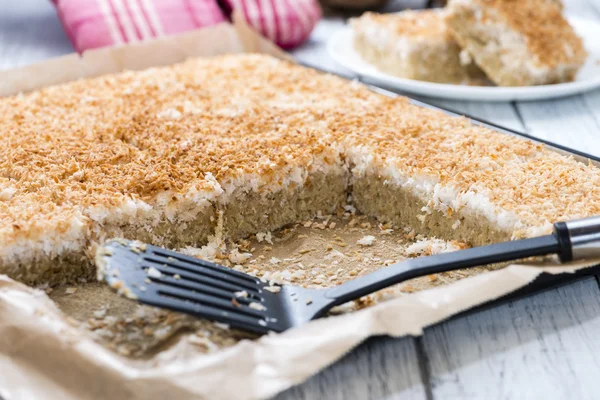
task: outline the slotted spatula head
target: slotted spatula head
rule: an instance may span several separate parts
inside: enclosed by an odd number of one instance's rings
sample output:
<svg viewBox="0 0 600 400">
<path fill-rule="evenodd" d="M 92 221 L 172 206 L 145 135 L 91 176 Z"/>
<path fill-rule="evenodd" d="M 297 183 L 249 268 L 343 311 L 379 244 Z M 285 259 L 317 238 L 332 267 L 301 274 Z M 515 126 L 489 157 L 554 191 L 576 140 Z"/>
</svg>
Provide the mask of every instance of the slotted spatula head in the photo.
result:
<svg viewBox="0 0 600 400">
<path fill-rule="evenodd" d="M 113 238 L 96 251 L 96 264 L 98 268 L 98 278 L 105 281 L 121 294 L 149 305 L 171 309 L 227 324 L 239 328 L 261 333 L 272 331 L 282 331 L 309 321 L 317 316 L 328 302 L 318 290 L 311 290 L 289 285 L 271 286 L 257 278 L 241 272 L 203 260 L 139 242 Z"/>
</svg>

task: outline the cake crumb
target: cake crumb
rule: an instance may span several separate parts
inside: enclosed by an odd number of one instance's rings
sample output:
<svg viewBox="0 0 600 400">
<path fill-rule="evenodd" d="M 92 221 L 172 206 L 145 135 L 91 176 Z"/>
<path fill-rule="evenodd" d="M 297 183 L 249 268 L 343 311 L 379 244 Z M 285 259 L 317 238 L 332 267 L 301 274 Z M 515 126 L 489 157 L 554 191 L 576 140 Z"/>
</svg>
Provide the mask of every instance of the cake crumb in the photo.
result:
<svg viewBox="0 0 600 400">
<path fill-rule="evenodd" d="M 264 241 L 270 244 L 273 244 L 272 240 L 272 236 L 271 232 L 260 232 L 256 234 L 256 238 L 259 243 L 263 242 Z"/>
<path fill-rule="evenodd" d="M 374 236 L 370 235 L 366 235 L 357 241 L 357 245 L 358 244 L 362 246 L 372 246 L 374 243 L 376 239 Z"/>
<path fill-rule="evenodd" d="M 249 253 L 240 253 L 238 249 L 233 249 L 230 253 L 228 257 L 229 260 L 235 264 L 244 264 L 248 259 L 252 257 L 253 256 Z"/>
<path fill-rule="evenodd" d="M 264 287 L 264 289 L 272 293 L 279 293 L 281 290 L 281 286 L 266 286 L 268 287 Z"/>
<path fill-rule="evenodd" d="M 208 352 L 211 352 L 215 351 L 219 349 L 220 348 L 208 339 L 208 338 L 200 336 L 196 334 L 193 334 L 188 337 L 189 342 L 194 345 L 197 346 L 205 348 Z"/>
<path fill-rule="evenodd" d="M 157 114 L 157 117 L 161 119 L 173 120 L 177 120 L 181 118 L 183 116 L 182 115 L 178 110 L 171 108 L 162 111 Z"/>
<path fill-rule="evenodd" d="M 107 312 L 107 309 L 105 308 L 101 308 L 101 309 L 94 311 L 93 314 L 94 318 L 99 319 L 101 319 L 105 317 Z"/>
<path fill-rule="evenodd" d="M 253 302 L 248 305 L 248 306 L 253 309 L 260 311 L 262 311 L 266 310 L 266 307 L 259 303 Z"/>
<path fill-rule="evenodd" d="M 213 325 L 218 328 L 225 330 L 229 330 L 230 329 L 230 325 L 225 323 L 215 322 L 214 321 Z"/>
<path fill-rule="evenodd" d="M 406 284 L 408 285 L 406 285 L 400 289 L 401 292 L 406 293 L 411 293 L 415 292 L 415 290 L 413 286 Z"/>
</svg>

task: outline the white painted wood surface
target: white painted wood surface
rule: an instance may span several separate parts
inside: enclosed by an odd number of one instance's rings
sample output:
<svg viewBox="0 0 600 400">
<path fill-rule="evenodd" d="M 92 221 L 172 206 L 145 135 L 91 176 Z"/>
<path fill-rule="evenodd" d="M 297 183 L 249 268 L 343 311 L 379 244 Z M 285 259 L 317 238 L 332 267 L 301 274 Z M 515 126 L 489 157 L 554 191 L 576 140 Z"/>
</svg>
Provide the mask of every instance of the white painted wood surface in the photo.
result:
<svg viewBox="0 0 600 400">
<path fill-rule="evenodd" d="M 600 373 L 600 343 L 597 339 L 600 328 L 600 301 L 597 281 L 593 277 L 579 282 L 506 305 L 445 323 L 428 330 L 423 340 L 430 370 L 433 396 L 440 399 L 456 398 L 484 399 L 598 399 L 597 380 Z"/>
<path fill-rule="evenodd" d="M 545 399 L 598 398 L 595 381 L 600 374 L 600 343 L 597 338 L 600 334 L 600 290 L 596 278 L 588 279 L 508 304 L 443 323 L 427 330 L 422 338 L 378 338 L 370 340 L 335 364 L 304 383 L 279 395 L 277 399 L 446 399 L 460 398 L 481 399 Z M 600 156 L 600 90 L 584 95 L 544 102 L 495 104 L 426 100 L 436 104 Z M 48 0 L 0 0 L 0 69 L 23 65 L 73 51 Z M 308 42 L 293 52 L 300 60 L 329 70 L 348 73 L 334 64 L 328 56 L 324 45 L 330 34 L 345 24 L 343 18 L 329 18 L 320 23 Z M 565 0 L 569 12 L 600 20 L 600 0 Z M 398 9 L 399 0 L 389 9 Z"/>
</svg>

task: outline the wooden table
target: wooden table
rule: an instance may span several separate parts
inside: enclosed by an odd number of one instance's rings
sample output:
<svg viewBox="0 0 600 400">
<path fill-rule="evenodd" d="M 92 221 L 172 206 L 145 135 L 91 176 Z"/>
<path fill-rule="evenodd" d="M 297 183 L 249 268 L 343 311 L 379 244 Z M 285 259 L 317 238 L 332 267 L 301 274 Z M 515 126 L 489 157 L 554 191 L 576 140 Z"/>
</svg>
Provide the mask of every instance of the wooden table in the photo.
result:
<svg viewBox="0 0 600 400">
<path fill-rule="evenodd" d="M 600 293 L 598 276 L 589 278 L 524 299 L 449 321 L 427 329 L 422 337 L 372 339 L 308 381 L 279 395 L 277 399 L 438 399 L 461 398 L 484 399 L 550 398 L 555 399 L 595 399 L 600 397 L 596 392 L 600 371 Z M 432 102 L 567 146 L 600 156 L 600 90 L 563 99 L 538 102 L 484 103 L 427 100 Z M 27 64 L 73 51 L 49 2 L 42 0 L 0 0 L 0 69 Z M 293 52 L 299 59 L 335 71 L 342 71 L 328 57 L 324 45 L 330 34 L 345 24 L 344 18 L 327 18 L 318 25 L 309 42 Z M 566 0 L 568 12 L 600 20 L 600 0 Z M 407 0 L 412 6 L 419 0 Z"/>
</svg>

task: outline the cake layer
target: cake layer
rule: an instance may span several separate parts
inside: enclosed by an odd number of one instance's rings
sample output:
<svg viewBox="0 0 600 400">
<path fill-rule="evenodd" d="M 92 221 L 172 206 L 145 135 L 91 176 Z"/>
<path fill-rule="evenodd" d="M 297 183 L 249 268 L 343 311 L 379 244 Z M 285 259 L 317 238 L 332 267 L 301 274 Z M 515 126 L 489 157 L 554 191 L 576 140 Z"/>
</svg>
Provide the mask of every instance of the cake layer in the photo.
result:
<svg viewBox="0 0 600 400">
<path fill-rule="evenodd" d="M 454 38 L 491 80 L 501 86 L 524 86 L 557 83 L 573 80 L 578 70 L 585 61 L 587 56 L 582 41 L 562 15 L 562 8 L 559 3 L 547 0 L 524 0 L 517 3 L 511 0 L 452 0 L 448 7 L 447 24 Z"/>
<path fill-rule="evenodd" d="M 461 50 L 446 28 L 444 9 L 417 11 L 404 11 L 399 13 L 382 15 L 373 13 L 366 13 L 362 16 L 351 21 L 354 34 L 354 47 L 361 57 L 382 71 L 404 78 L 445 83 L 482 83 L 485 76 L 474 64 L 460 55 Z"/>
</svg>

